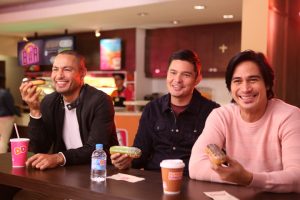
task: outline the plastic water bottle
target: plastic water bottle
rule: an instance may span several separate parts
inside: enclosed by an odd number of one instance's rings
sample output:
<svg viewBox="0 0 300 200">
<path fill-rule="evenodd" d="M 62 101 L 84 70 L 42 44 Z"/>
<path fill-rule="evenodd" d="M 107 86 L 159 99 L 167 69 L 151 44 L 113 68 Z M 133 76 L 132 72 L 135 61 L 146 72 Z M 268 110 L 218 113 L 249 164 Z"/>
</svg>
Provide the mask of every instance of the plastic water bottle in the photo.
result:
<svg viewBox="0 0 300 200">
<path fill-rule="evenodd" d="M 103 149 L 103 145 L 101 144 L 96 144 L 96 150 L 92 153 L 91 162 L 91 175 L 90 177 L 92 181 L 101 182 L 106 180 L 106 162 L 107 156 L 104 150 Z"/>
</svg>

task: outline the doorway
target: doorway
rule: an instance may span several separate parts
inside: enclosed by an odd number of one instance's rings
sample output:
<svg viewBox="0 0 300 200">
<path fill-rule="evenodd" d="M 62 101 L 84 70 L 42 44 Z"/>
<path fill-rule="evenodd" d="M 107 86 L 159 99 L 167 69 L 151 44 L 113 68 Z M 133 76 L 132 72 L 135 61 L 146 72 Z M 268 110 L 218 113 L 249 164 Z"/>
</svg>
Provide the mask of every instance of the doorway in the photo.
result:
<svg viewBox="0 0 300 200">
<path fill-rule="evenodd" d="M 5 79 L 6 78 L 5 75 L 5 61 L 0 61 L 0 88 L 6 88 Z"/>
</svg>

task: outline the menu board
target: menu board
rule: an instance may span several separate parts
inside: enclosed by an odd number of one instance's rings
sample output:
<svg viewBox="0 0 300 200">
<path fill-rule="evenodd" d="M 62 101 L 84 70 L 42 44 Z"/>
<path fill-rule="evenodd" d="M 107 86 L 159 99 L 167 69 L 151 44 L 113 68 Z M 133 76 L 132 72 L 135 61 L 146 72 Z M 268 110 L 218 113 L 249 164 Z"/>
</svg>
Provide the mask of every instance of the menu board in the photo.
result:
<svg viewBox="0 0 300 200">
<path fill-rule="evenodd" d="M 116 38 L 112 39 L 101 39 L 100 42 L 100 70 L 120 70 L 121 68 L 121 39 L 119 38 Z"/>
<path fill-rule="evenodd" d="M 72 36 L 66 36 L 64 37 L 60 37 L 52 38 L 44 40 L 44 48 L 43 65 L 52 65 L 54 61 L 55 56 L 60 52 L 66 50 L 73 50 L 74 48 L 74 37 Z"/>
</svg>

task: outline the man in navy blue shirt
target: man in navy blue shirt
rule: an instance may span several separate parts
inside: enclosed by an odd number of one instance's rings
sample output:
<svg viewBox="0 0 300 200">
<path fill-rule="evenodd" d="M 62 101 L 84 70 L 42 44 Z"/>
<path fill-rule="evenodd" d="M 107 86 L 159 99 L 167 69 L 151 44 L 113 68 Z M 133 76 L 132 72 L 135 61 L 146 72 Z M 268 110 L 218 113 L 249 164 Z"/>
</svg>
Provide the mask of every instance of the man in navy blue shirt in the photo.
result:
<svg viewBox="0 0 300 200">
<path fill-rule="evenodd" d="M 220 105 L 205 98 L 195 88 L 202 79 L 200 61 L 198 57 L 193 51 L 187 50 L 182 50 L 173 53 L 169 59 L 169 65 L 166 82 L 169 93 L 147 104 L 143 111 L 139 124 L 138 132 L 135 138 L 133 146 L 140 148 L 142 152 L 142 156 L 137 159 L 133 159 L 125 154 L 115 154 L 111 155 L 111 159 L 114 166 L 120 169 L 124 169 L 129 167 L 138 168 L 143 168 L 146 170 L 160 170 L 160 162 L 165 159 L 182 159 L 185 164 L 184 174 L 188 175 L 188 165 L 192 147 L 200 134 L 201 134 L 207 117 L 212 110 Z"/>
</svg>

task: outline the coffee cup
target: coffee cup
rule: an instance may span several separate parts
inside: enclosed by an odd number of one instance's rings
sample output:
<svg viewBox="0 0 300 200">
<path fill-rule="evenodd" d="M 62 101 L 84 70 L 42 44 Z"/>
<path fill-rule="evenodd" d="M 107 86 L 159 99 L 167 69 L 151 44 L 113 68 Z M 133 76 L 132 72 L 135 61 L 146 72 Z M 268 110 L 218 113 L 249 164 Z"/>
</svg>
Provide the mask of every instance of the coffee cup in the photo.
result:
<svg viewBox="0 0 300 200">
<path fill-rule="evenodd" d="M 25 167 L 25 164 L 27 157 L 28 150 L 29 140 L 30 142 L 29 138 L 12 138 L 14 139 L 10 139 L 11 147 L 12 165 L 15 168 L 21 167 Z"/>
<path fill-rule="evenodd" d="M 162 176 L 163 188 L 165 194 L 176 194 L 180 193 L 181 186 L 183 175 L 183 170 L 185 165 L 183 161 L 179 159 L 166 159 L 168 160 L 163 160 L 160 164 Z"/>
</svg>

